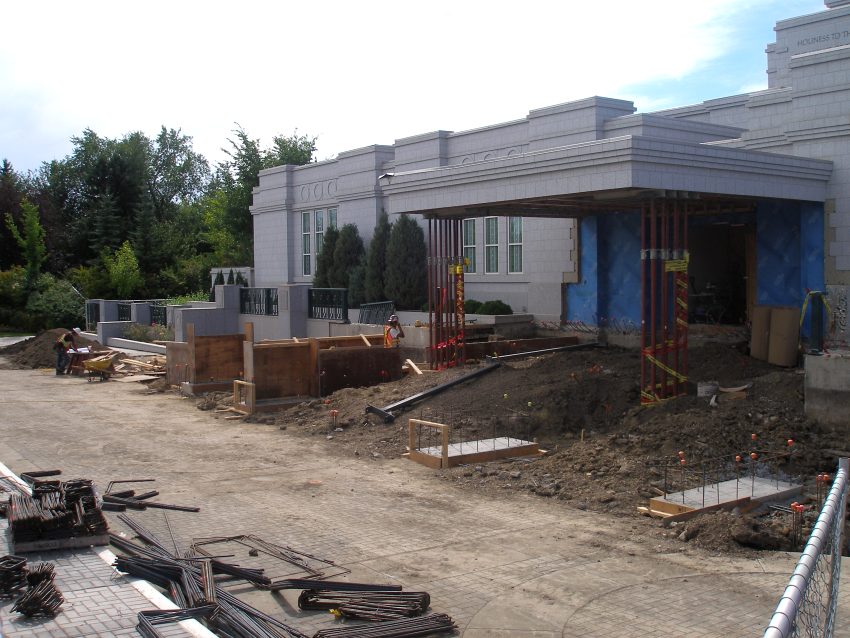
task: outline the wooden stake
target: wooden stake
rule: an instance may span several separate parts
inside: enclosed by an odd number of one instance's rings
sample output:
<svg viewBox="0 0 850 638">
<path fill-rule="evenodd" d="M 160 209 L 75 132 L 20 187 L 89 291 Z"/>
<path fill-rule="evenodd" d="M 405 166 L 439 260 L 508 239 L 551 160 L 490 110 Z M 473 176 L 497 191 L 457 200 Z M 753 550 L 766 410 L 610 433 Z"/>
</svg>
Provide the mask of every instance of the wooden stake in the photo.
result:
<svg viewBox="0 0 850 638">
<path fill-rule="evenodd" d="M 363 340 L 367 347 L 372 347 L 372 345 L 370 341 L 361 333 L 359 336 Z"/>
<path fill-rule="evenodd" d="M 405 362 L 417 375 L 421 375 L 423 374 L 419 367 L 410 359 L 406 359 Z"/>
</svg>

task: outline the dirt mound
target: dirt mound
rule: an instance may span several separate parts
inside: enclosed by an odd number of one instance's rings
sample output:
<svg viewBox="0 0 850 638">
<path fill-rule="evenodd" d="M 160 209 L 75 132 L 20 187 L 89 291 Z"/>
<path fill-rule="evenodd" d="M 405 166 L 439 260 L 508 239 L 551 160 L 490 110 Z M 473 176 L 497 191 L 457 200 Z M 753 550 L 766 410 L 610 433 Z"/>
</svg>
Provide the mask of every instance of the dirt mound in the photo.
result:
<svg viewBox="0 0 850 638">
<path fill-rule="evenodd" d="M 53 347 L 55 343 L 63 333 L 68 331 L 60 328 L 42 331 L 32 338 L 18 342 L 0 350 L 0 356 L 5 356 L 11 364 L 23 368 L 44 368 L 56 366 L 56 353 Z M 75 340 L 78 347 L 90 347 L 96 351 L 107 350 L 96 341 L 91 341 L 82 336 L 76 335 Z"/>
<path fill-rule="evenodd" d="M 679 532 L 678 540 L 712 551 L 720 551 L 727 552 L 736 545 L 743 548 L 777 551 L 794 551 L 800 549 L 796 545 L 799 541 L 793 538 L 789 516 L 770 516 L 757 518 L 737 515 L 729 512 L 712 512 L 700 516 L 675 528 Z"/>
</svg>

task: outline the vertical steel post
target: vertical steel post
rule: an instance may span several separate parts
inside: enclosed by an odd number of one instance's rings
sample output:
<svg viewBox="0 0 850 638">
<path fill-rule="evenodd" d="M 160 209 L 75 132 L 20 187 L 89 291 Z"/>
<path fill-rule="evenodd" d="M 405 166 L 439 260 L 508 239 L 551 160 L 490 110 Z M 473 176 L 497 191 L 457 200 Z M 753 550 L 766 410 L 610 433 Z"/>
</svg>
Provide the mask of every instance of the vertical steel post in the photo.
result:
<svg viewBox="0 0 850 638">
<path fill-rule="evenodd" d="M 646 293 L 646 275 L 647 261 L 646 238 L 647 206 L 645 202 L 641 206 L 641 241 L 640 264 L 641 294 L 640 292 L 641 314 L 641 375 L 640 388 L 642 396 L 641 403 L 644 403 L 643 394 L 646 390 L 647 379 L 646 370 L 646 359 L 643 353 L 647 346 L 646 317 L 647 312 Z"/>
</svg>

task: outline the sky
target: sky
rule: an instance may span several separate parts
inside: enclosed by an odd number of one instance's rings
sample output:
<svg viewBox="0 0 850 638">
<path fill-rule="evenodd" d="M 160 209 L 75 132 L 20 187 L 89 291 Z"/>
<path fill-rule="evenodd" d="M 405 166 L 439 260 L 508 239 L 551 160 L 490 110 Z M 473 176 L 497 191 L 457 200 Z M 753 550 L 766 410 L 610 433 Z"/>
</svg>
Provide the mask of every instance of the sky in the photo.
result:
<svg viewBox="0 0 850 638">
<path fill-rule="evenodd" d="M 347 0 L 200 2 L 193 1 L 40 0 L 5 4 L 0 29 L 0 158 L 8 159 L 19 173 L 37 169 L 42 162 L 65 158 L 72 150 L 71 138 L 89 128 L 102 137 L 118 138 L 137 130 L 154 137 L 163 125 L 193 137 L 194 149 L 214 164 L 226 158 L 222 150 L 237 124 L 266 148 L 275 134 L 317 137 L 317 160 L 330 159 L 344 151 L 440 129 L 460 131 L 525 117 L 530 110 L 596 95 L 634 101 L 638 111 L 647 112 L 767 88 L 765 46 L 773 41 L 776 21 L 824 10 L 823 0 L 575 0 L 379 2 Z"/>
</svg>

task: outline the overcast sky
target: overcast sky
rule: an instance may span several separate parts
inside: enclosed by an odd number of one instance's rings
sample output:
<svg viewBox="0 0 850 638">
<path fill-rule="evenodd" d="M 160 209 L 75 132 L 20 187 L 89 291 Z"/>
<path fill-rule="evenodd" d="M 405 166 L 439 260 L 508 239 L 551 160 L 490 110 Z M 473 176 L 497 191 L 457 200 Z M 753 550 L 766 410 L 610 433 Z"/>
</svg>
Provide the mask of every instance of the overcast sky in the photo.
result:
<svg viewBox="0 0 850 638">
<path fill-rule="evenodd" d="M 318 159 L 330 159 L 343 151 L 439 129 L 458 131 L 524 117 L 529 110 L 595 95 L 633 100 L 641 112 L 677 106 L 766 87 L 764 46 L 773 41 L 775 21 L 823 10 L 822 0 L 648 0 L 470 1 L 388 2 L 304 0 L 300 2 L 149 0 L 141 1 L 36 1 L 5 3 L 0 31 L 0 154 L 22 172 L 71 152 L 70 138 L 89 127 L 101 136 L 120 137 L 136 129 L 155 136 L 161 125 L 179 129 L 194 138 L 194 148 L 214 163 L 224 158 L 221 150 L 237 122 L 266 147 L 274 134 L 300 133 L 318 137 Z"/>
</svg>

